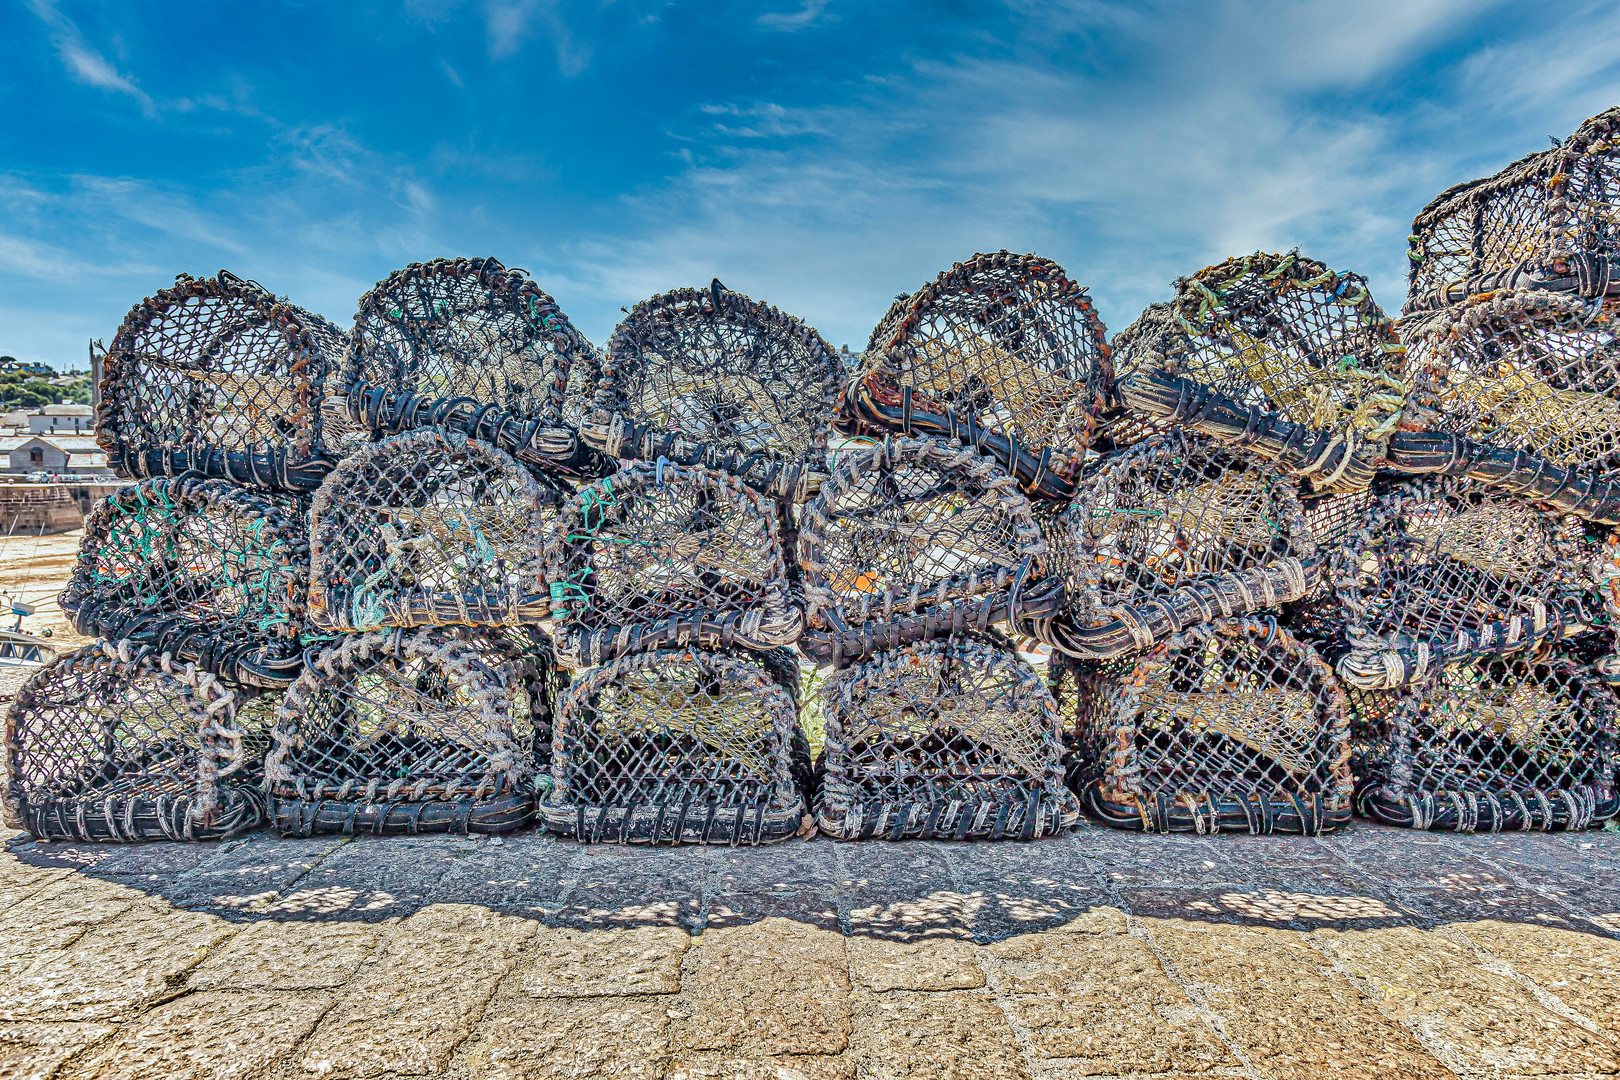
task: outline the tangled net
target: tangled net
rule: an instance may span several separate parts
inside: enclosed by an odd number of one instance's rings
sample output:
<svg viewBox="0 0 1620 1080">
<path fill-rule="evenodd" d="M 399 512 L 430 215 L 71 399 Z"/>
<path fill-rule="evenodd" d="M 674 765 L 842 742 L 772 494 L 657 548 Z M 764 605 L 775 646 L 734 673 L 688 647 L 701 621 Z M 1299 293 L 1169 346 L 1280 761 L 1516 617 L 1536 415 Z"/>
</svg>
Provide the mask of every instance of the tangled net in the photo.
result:
<svg viewBox="0 0 1620 1080">
<path fill-rule="evenodd" d="M 352 419 L 377 437 L 430 426 L 441 427 L 493 445 L 526 462 L 573 476 L 600 476 L 611 470 L 611 462 L 578 440 L 576 430 L 561 423 L 565 393 L 574 364 L 591 359 L 592 349 L 552 299 L 520 270 L 508 269 L 495 259 L 440 259 L 397 270 L 361 298 L 343 375 Z"/>
<path fill-rule="evenodd" d="M 302 664 L 301 635 L 306 628 L 309 552 L 307 529 L 294 499 L 241 489 L 224 481 L 191 476 L 150 479 L 122 488 L 98 504 L 87 519 L 73 576 L 57 600 L 78 634 L 133 642 L 245 685 L 280 688 L 295 678 Z"/>
<path fill-rule="evenodd" d="M 1606 301 L 1581 298 L 1575 294 L 1524 290 L 1504 290 L 1471 296 L 1462 303 L 1405 317 L 1399 327 L 1414 369 L 1426 375 L 1438 413 L 1431 426 L 1511 449 L 1524 449 L 1561 465 L 1610 469 L 1620 463 L 1620 297 Z"/>
<path fill-rule="evenodd" d="M 660 649 L 621 657 L 588 671 L 570 690 L 560 710 L 548 790 L 539 811 L 548 830 L 586 842 L 756 844 L 784 839 L 808 828 L 802 785 L 809 777 L 809 746 L 796 716 L 797 671 L 791 656 L 741 656 L 697 649 Z"/>
<path fill-rule="evenodd" d="M 238 697 L 211 674 L 127 642 L 95 644 L 58 656 L 24 684 L 6 715 L 5 740 L 10 775 L 5 805 L 9 822 L 36 837 L 87 841 L 198 840 L 226 837 L 253 829 L 263 821 L 263 802 L 257 790 L 265 731 L 249 718 L 262 710 L 238 710 Z"/>
<path fill-rule="evenodd" d="M 96 420 L 97 439 L 113 468 L 126 477 L 175 476 L 189 472 L 272 489 L 309 491 L 360 436 L 327 399 L 329 381 L 345 349 L 342 334 L 319 316 L 277 299 L 260 285 L 223 271 L 216 278 L 194 279 L 182 274 L 173 286 L 131 309 L 107 353 Z"/>
<path fill-rule="evenodd" d="M 1400 692 L 1352 691 L 1351 702 L 1359 738 L 1356 803 L 1361 814 L 1390 825 L 1461 832 L 1592 827 L 1613 816 L 1620 807 L 1614 788 L 1615 698 L 1588 668 L 1562 656 L 1483 660 L 1446 665 L 1424 682 Z"/>
<path fill-rule="evenodd" d="M 1362 689 L 1392 689 L 1421 679 L 1438 667 L 1469 656 L 1525 650 L 1585 629 L 1592 557 L 1575 522 L 1545 512 L 1530 504 L 1462 480 L 1407 481 L 1391 488 L 1333 555 L 1331 571 L 1349 652 L 1337 661 L 1338 674 L 1348 685 Z"/>
<path fill-rule="evenodd" d="M 1384 444 L 1399 426 L 1406 401 L 1404 350 L 1360 275 L 1336 272 L 1297 253 L 1282 255 L 1255 254 L 1207 268 L 1179 283 L 1175 300 L 1153 306 L 1115 339 L 1121 397 L 1129 407 L 1167 427 L 1179 425 L 1239 446 L 1278 462 L 1286 472 L 1309 480 L 1317 491 L 1353 490 L 1367 486 Z M 1272 432 L 1258 428 L 1261 417 L 1281 421 L 1300 432 L 1291 442 L 1265 437 Z"/>
<path fill-rule="evenodd" d="M 543 486 L 511 456 L 493 446 L 430 427 L 385 439 L 344 460 L 315 494 L 312 507 L 311 620 L 322 628 L 348 631 L 424 625 L 513 625 L 547 618 L 551 604 L 543 578 L 546 521 L 562 498 L 558 489 Z"/>
<path fill-rule="evenodd" d="M 802 632 L 803 614 L 790 598 L 774 503 L 730 474 L 698 466 L 640 462 L 629 464 L 613 476 L 583 487 L 561 510 L 546 547 L 552 614 L 564 636 L 561 653 L 571 666 L 595 665 L 624 654 L 665 646 L 742 647 L 759 650 L 792 644 Z"/>
<path fill-rule="evenodd" d="M 1457 185 L 1440 194 L 1415 218 L 1409 239 L 1410 279 L 1408 311 L 1442 307 L 1481 292 L 1505 288 L 1534 288 L 1572 291 L 1585 298 L 1620 293 L 1620 106 L 1589 119 L 1559 147 L 1524 157 L 1492 177 Z"/>
<path fill-rule="evenodd" d="M 1113 373 L 1105 329 L 1085 291 L 1050 260 L 1001 251 L 956 264 L 903 303 L 896 302 L 874 332 L 862 364 L 843 400 L 843 425 L 854 433 L 881 432 L 943 436 L 980 450 L 997 461 L 1035 498 L 1067 499 L 1111 392 Z"/>
<path fill-rule="evenodd" d="M 1066 830 L 1078 822 L 1081 806 L 1064 784 L 1059 715 L 1050 689 L 1004 638 L 958 637 L 912 644 L 842 669 L 824 685 L 825 751 L 816 806 L 819 828 L 842 839 L 1030 839 Z"/>
<path fill-rule="evenodd" d="M 1272 622 L 1243 618 L 1198 625 L 1136 657 L 1074 667 L 1075 776 L 1086 807 L 1111 826 L 1152 831 L 1324 833 L 1347 824 L 1352 812 L 1346 698 L 1328 666 L 1309 648 Z"/>
<path fill-rule="evenodd" d="M 1046 578 L 1046 544 L 1028 501 L 1008 474 L 975 450 L 936 439 L 889 438 L 869 449 L 844 453 L 836 470 L 802 511 L 799 544 L 808 627 L 799 648 L 818 661 L 838 664 L 912 641 L 986 627 L 997 621 L 1054 614 L 1061 600 L 1059 584 Z"/>
<path fill-rule="evenodd" d="M 1172 433 L 1136 445 L 1104 461 L 1060 518 L 1054 541 L 1065 553 L 1053 562 L 1063 570 L 1069 605 L 1055 621 L 1031 624 L 1034 634 L 1075 657 L 1098 659 L 1143 649 L 1198 622 L 1274 608 L 1306 596 L 1317 573 L 1317 546 L 1294 480 L 1214 445 Z"/>
<path fill-rule="evenodd" d="M 520 661 L 517 647 L 498 633 L 423 628 L 348 634 L 312 658 L 302 676 L 286 692 L 277 711 L 273 747 L 265 762 L 266 789 L 272 797 L 275 829 L 287 836 L 326 833 L 499 833 L 518 828 L 534 818 L 536 746 L 543 744 L 551 707 L 534 696 L 555 682 L 535 675 Z"/>
<path fill-rule="evenodd" d="M 590 418 L 582 425 L 581 436 L 613 457 L 700 464 L 734 473 L 765 493 L 795 497 L 812 475 L 824 473 L 829 420 L 836 406 L 845 371 L 832 349 L 817 332 L 775 308 L 726 289 L 716 279 L 708 290 L 680 289 L 638 303 L 614 331 L 607 348 Z"/>
</svg>

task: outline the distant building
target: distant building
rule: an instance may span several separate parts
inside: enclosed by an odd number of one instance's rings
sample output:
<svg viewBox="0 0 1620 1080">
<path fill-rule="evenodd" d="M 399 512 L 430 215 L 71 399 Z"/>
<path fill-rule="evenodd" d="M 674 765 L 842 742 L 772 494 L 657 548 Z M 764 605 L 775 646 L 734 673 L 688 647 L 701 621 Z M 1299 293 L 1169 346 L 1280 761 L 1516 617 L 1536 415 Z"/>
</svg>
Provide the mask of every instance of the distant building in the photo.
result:
<svg viewBox="0 0 1620 1080">
<path fill-rule="evenodd" d="M 94 432 L 93 408 L 88 405 L 63 403 L 41 407 L 28 416 L 28 430 L 33 434 L 76 433 Z"/>
<path fill-rule="evenodd" d="M 0 455 L 4 455 L 6 474 L 21 474 L 43 472 L 66 477 L 111 474 L 106 454 L 91 435 L 50 434 L 0 437 Z"/>
<path fill-rule="evenodd" d="M 48 379 L 56 376 L 57 372 L 49 366 L 35 362 L 23 362 L 9 356 L 0 356 L 0 373 L 15 372 L 26 374 Z"/>
</svg>

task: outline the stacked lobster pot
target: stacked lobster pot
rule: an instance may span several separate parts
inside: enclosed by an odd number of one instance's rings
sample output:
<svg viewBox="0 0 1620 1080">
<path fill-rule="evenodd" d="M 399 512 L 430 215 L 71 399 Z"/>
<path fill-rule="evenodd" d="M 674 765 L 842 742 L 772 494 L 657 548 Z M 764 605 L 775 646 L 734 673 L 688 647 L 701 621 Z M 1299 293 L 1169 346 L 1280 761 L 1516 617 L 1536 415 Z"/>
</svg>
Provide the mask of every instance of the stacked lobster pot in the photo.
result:
<svg viewBox="0 0 1620 1080">
<path fill-rule="evenodd" d="M 810 779 L 809 741 L 799 718 L 799 665 L 792 647 L 803 629 L 803 611 L 791 557 L 796 507 L 826 473 L 827 419 L 843 373 L 837 357 L 814 329 L 715 282 L 707 290 L 683 289 L 638 303 L 616 330 L 597 364 L 592 396 L 581 417 L 583 438 L 626 463 L 613 475 L 584 486 L 562 507 L 545 549 L 551 604 L 564 661 L 582 670 L 560 706 L 547 792 L 539 808 L 548 829 L 583 841 L 757 844 L 809 832 L 806 796 Z"/>
<path fill-rule="evenodd" d="M 325 638 L 310 645 L 302 675 L 288 688 L 277 709 L 264 776 L 278 830 L 288 833 L 504 832 L 532 821 L 551 751 L 553 715 L 563 677 L 542 624 L 551 614 L 542 558 L 547 531 L 572 488 L 567 476 L 605 472 L 612 464 L 580 444 L 559 418 L 570 370 L 593 352 L 548 295 L 522 273 L 492 259 L 442 259 L 397 270 L 361 299 L 343 373 L 348 421 L 365 439 L 327 474 L 312 500 L 308 617 Z"/>
<path fill-rule="evenodd" d="M 1062 831 L 1078 821 L 1079 802 L 1064 784 L 1064 740 L 1056 701 L 1044 680 L 1002 631 L 1007 624 L 1055 617 L 1063 603 L 1062 583 L 1051 573 L 1042 521 L 1053 513 L 1051 502 L 1071 495 L 1104 410 L 1111 373 L 1104 331 L 1085 292 L 1048 260 L 1000 252 L 959 264 L 910 297 L 900 298 L 880 323 L 843 399 L 839 428 L 856 438 L 803 514 L 799 545 L 808 623 L 800 651 L 836 669 L 821 691 L 825 734 L 816 807 L 819 828 L 841 838 L 1029 839 Z"/>
<path fill-rule="evenodd" d="M 59 602 L 78 632 L 102 641 L 49 663 L 21 691 L 6 717 L 10 816 L 37 836 L 113 840 L 220 837 L 253 828 L 265 818 L 260 782 L 277 692 L 299 676 L 309 629 L 307 494 L 357 436 L 328 399 L 328 381 L 341 359 L 344 338 L 322 318 L 277 298 L 258 284 L 223 272 L 211 280 L 185 277 L 130 311 L 106 356 L 97 421 L 97 437 L 119 474 L 138 479 L 98 505 L 87 519 L 80 557 Z"/>
</svg>

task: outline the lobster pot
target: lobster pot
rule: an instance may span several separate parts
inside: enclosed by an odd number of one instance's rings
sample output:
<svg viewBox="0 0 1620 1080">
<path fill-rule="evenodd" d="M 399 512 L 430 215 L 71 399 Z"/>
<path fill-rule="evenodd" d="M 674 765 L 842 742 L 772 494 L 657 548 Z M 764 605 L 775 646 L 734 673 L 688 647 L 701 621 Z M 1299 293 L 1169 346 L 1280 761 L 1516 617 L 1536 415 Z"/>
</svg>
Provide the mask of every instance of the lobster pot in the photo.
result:
<svg viewBox="0 0 1620 1080">
<path fill-rule="evenodd" d="M 57 657 L 24 684 L 6 715 L 5 736 L 9 776 L 6 804 L 8 823 L 38 838 L 88 841 L 205 840 L 235 835 L 260 825 L 265 814 L 259 788 L 266 730 L 263 708 L 238 708 L 239 698 L 214 676 L 127 642 L 95 644 Z"/>
<path fill-rule="evenodd" d="M 1050 260 L 1002 251 L 960 262 L 909 298 L 895 304 L 876 329 L 844 402 L 843 424 L 853 430 L 944 436 L 976 447 L 999 461 L 1037 498 L 1067 498 L 1108 398 L 1114 374 L 1105 329 L 1086 292 Z"/>
<path fill-rule="evenodd" d="M 1356 532 L 1348 536 L 1332 558 L 1332 572 L 1348 652 L 1336 664 L 1345 684 L 1364 689 L 1392 689 L 1421 679 L 1447 662 L 1471 656 L 1524 650 L 1584 630 L 1583 595 L 1589 587 L 1592 558 L 1579 523 L 1466 480 L 1430 480 L 1399 483 L 1384 494 Z"/>
<path fill-rule="evenodd" d="M 1587 666 L 1557 655 L 1463 662 L 1445 666 L 1421 684 L 1398 691 L 1352 691 L 1351 701 L 1357 737 L 1357 813 L 1389 825 L 1460 832 L 1595 827 L 1615 815 L 1614 760 L 1615 697 Z"/>
<path fill-rule="evenodd" d="M 809 774 L 809 743 L 798 723 L 794 686 L 781 680 L 788 660 L 779 653 L 752 656 L 693 649 L 663 649 L 620 657 L 585 673 L 570 689 L 558 714 L 548 789 L 539 806 L 547 829 L 585 842 L 758 844 L 786 838 L 809 828 L 802 787 Z"/>
<path fill-rule="evenodd" d="M 330 395 L 344 349 L 343 335 L 322 317 L 277 299 L 261 286 L 222 271 L 217 278 L 195 279 L 182 275 L 174 285 L 130 310 L 107 353 L 96 420 L 97 439 L 119 475 L 139 477 L 195 473 L 259 487 L 311 491 L 339 457 L 362 437 Z"/>
<path fill-rule="evenodd" d="M 574 365 L 589 366 L 594 351 L 550 297 L 520 270 L 507 268 L 495 259 L 442 258 L 397 270 L 361 298 L 343 376 L 351 417 L 376 437 L 436 425 L 494 444 L 524 461 L 571 475 L 599 476 L 611 470 L 608 460 L 579 444 L 575 430 L 561 423 L 565 394 Z"/>
<path fill-rule="evenodd" d="M 309 562 L 308 529 L 296 498 L 242 489 L 222 480 L 190 477 L 148 479 L 121 489 L 99 503 L 87 518 L 78 561 L 58 602 L 78 633 L 87 636 L 130 640 L 248 686 L 285 687 L 302 667 L 301 633 L 306 629 Z"/>
<path fill-rule="evenodd" d="M 513 661 L 513 646 L 464 630 L 423 629 L 350 634 L 318 654 L 285 694 L 276 713 L 274 745 L 266 761 L 266 789 L 271 794 L 275 828 L 286 836 L 325 833 L 500 833 L 520 827 L 534 818 L 536 726 L 551 714 L 548 702 L 535 700 L 536 679 L 526 679 Z"/>
<path fill-rule="evenodd" d="M 1413 368 L 1426 376 L 1438 416 L 1430 426 L 1512 450 L 1527 450 L 1559 465 L 1611 469 L 1620 462 L 1620 296 L 1606 301 L 1547 291 L 1501 290 L 1474 296 L 1460 304 L 1408 316 L 1400 323 Z"/>
<path fill-rule="evenodd" d="M 1620 284 L 1620 144 L 1620 106 L 1589 119 L 1561 145 L 1520 159 L 1492 177 L 1456 185 L 1436 197 L 1414 220 L 1409 238 L 1410 280 L 1408 310 L 1441 306 L 1475 294 L 1534 278 L 1590 296 L 1602 296 L 1606 285 Z"/>
<path fill-rule="evenodd" d="M 317 492 L 312 503 L 310 612 L 313 623 L 325 629 L 350 631 L 429 625 L 512 625 L 547 618 L 550 604 L 543 580 L 545 525 L 562 496 L 553 486 L 542 486 L 526 468 L 500 449 L 445 430 L 429 428 L 398 435 L 370 445 L 341 463 Z"/>
<path fill-rule="evenodd" d="M 976 629 L 1020 615 L 1030 617 L 1054 614 L 1061 601 L 1061 584 L 1046 575 L 1046 542 L 1028 500 L 1011 477 L 984 454 L 942 440 L 887 437 L 869 449 L 844 453 L 836 470 L 801 512 L 799 546 L 808 629 L 799 647 L 820 662 L 839 664 L 910 642 Z"/>
<path fill-rule="evenodd" d="M 1133 658 L 1083 665 L 1076 670 L 1075 752 L 1081 798 L 1088 811 L 1110 826 L 1159 832 L 1323 833 L 1345 825 L 1351 815 L 1348 728 L 1345 697 L 1327 664 L 1275 623 L 1245 618 L 1198 625 Z"/>
<path fill-rule="evenodd" d="M 665 646 L 741 647 L 762 650 L 792 644 L 802 632 L 803 614 L 791 599 L 774 503 L 732 475 L 703 467 L 633 462 L 614 475 L 584 487 L 562 507 L 545 549 L 554 616 L 563 635 L 561 651 L 565 663 L 575 667 L 598 664 L 624 654 Z"/>
<path fill-rule="evenodd" d="M 1358 489 L 1370 483 L 1377 446 L 1394 433 L 1405 405 L 1404 354 L 1389 319 L 1373 300 L 1362 275 L 1336 272 L 1299 254 L 1256 254 L 1207 268 L 1179 283 L 1176 298 L 1153 306 L 1114 340 L 1122 399 L 1132 411 L 1167 428 L 1178 426 L 1227 441 L 1284 465 L 1284 472 L 1308 478 L 1316 491 Z M 1313 437 L 1288 444 L 1263 420 L 1305 427 Z M 1217 402 L 1232 412 L 1223 416 Z"/>
<path fill-rule="evenodd" d="M 1029 839 L 1064 831 L 1079 822 L 1080 806 L 1065 785 L 1058 705 L 1044 680 L 1001 638 L 960 637 L 912 644 L 847 667 L 828 680 L 822 691 L 826 732 L 816 807 L 818 828 L 842 839 Z"/>
<path fill-rule="evenodd" d="M 607 347 L 591 417 L 581 430 L 582 437 L 614 457 L 714 465 L 738 474 L 766 493 L 794 497 L 808 472 L 824 473 L 829 421 L 845 374 L 840 360 L 818 332 L 774 308 L 727 289 L 716 280 L 708 290 L 681 289 L 639 302 L 615 330 Z"/>
</svg>

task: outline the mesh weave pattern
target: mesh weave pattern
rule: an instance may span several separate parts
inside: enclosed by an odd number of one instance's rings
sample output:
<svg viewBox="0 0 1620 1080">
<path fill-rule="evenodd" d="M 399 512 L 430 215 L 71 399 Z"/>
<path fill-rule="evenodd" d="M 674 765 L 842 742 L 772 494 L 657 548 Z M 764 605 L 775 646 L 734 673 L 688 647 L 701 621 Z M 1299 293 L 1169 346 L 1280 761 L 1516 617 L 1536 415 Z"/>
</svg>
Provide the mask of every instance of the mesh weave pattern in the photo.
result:
<svg viewBox="0 0 1620 1080">
<path fill-rule="evenodd" d="M 1472 655 L 1521 650 L 1581 629 L 1588 620 L 1582 597 L 1591 586 L 1591 555 L 1575 522 L 1467 481 L 1409 481 L 1391 488 L 1332 557 L 1332 573 L 1350 652 L 1338 661 L 1338 671 L 1347 684 L 1365 689 L 1391 689 L 1419 679 L 1444 663 Z"/>
<path fill-rule="evenodd" d="M 1357 808 L 1362 814 L 1390 824 L 1468 832 L 1478 830 L 1580 828 L 1601 824 L 1620 808 L 1614 789 L 1615 696 L 1583 666 L 1561 657 L 1476 661 L 1447 665 L 1429 679 L 1402 692 L 1357 690 L 1350 698 L 1366 748 L 1358 764 Z"/>
<path fill-rule="evenodd" d="M 115 470 L 126 476 L 172 476 L 191 471 L 262 487 L 311 490 L 357 436 L 340 411 L 327 408 L 328 375 L 334 375 L 344 349 L 341 333 L 319 316 L 280 301 L 261 286 L 222 271 L 216 279 L 193 279 L 183 274 L 174 285 L 130 310 L 108 351 L 96 421 L 97 437 Z"/>
<path fill-rule="evenodd" d="M 142 643 L 242 684 L 283 687 L 295 677 L 302 663 L 300 637 L 305 628 L 309 562 L 307 527 L 292 497 L 274 498 L 217 480 L 190 477 L 148 479 L 122 489 L 100 502 L 86 520 L 78 561 L 58 603 L 81 635 Z"/>
<path fill-rule="evenodd" d="M 1528 450 L 1562 465 L 1612 468 L 1620 462 L 1620 299 L 1590 301 L 1568 293 L 1504 290 L 1475 296 L 1461 304 L 1405 317 L 1399 326 L 1414 368 L 1428 377 L 1439 413 L 1432 426 L 1508 448 Z"/>
<path fill-rule="evenodd" d="M 273 747 L 266 761 L 266 786 L 273 798 L 277 830 L 292 834 L 368 831 L 379 834 L 405 832 L 504 832 L 526 824 L 534 814 L 535 726 L 550 711 L 530 698 L 537 684 L 513 663 L 512 647 L 464 630 L 422 629 L 349 634 L 315 656 L 284 696 L 277 711 Z"/>
<path fill-rule="evenodd" d="M 253 829 L 263 820 L 263 804 L 257 790 L 264 735 L 238 722 L 237 697 L 211 675 L 126 642 L 91 645 L 57 657 L 25 683 L 6 715 L 5 740 L 9 764 L 8 817 L 35 836 L 82 840 L 213 839 Z"/>
<path fill-rule="evenodd" d="M 1415 218 L 1409 239 L 1410 283 L 1408 309 L 1442 306 L 1481 291 L 1521 282 L 1525 277 L 1549 279 L 1542 283 L 1601 297 L 1609 284 L 1620 285 L 1620 106 L 1589 119 L 1561 146 L 1522 158 L 1491 177 L 1454 186 L 1437 197 Z"/>
<path fill-rule="evenodd" d="M 1075 747 L 1082 800 L 1109 825 L 1153 831 L 1325 832 L 1345 824 L 1351 815 L 1348 728 L 1345 697 L 1330 669 L 1313 651 L 1273 623 L 1243 617 L 1195 627 L 1136 657 L 1077 668 Z"/>
<path fill-rule="evenodd" d="M 773 671 L 781 661 L 699 650 L 662 649 L 622 657 L 587 672 L 570 690 L 561 708 L 553 744 L 551 787 L 539 807 L 547 829 L 582 841 L 757 844 L 791 837 L 807 825 L 800 780 L 809 774 L 808 743 L 798 723 L 794 686 L 783 684 Z"/>
<path fill-rule="evenodd" d="M 956 264 L 910 298 L 903 308 L 897 303 L 880 324 L 845 399 L 846 423 L 872 430 L 945 436 L 977 447 L 1000 461 L 1035 496 L 1067 497 L 1111 388 L 1113 373 L 1105 329 L 1084 290 L 1050 260 L 1001 251 Z"/>
<path fill-rule="evenodd" d="M 868 450 L 845 452 L 835 471 L 801 513 L 799 553 L 809 629 L 800 647 L 815 657 L 835 663 L 908 641 L 985 626 L 1027 606 L 1036 611 L 1052 600 L 1056 583 L 1045 580 L 1046 543 L 1028 501 L 1011 477 L 986 456 L 942 440 L 887 438 Z"/>
<path fill-rule="evenodd" d="M 803 614 L 791 600 L 774 504 L 730 474 L 697 466 L 637 462 L 602 480 L 584 487 L 561 510 L 545 550 L 554 616 L 565 636 L 562 653 L 571 665 L 591 664 L 663 644 L 737 645 L 760 650 L 793 643 L 802 631 Z"/>
<path fill-rule="evenodd" d="M 825 753 L 816 806 L 819 827 L 840 838 L 1030 839 L 1059 832 L 1078 823 L 1080 808 L 1075 796 L 1064 787 L 1058 708 L 1043 679 L 1003 640 L 955 638 L 908 645 L 843 669 L 824 684 Z"/>
<path fill-rule="evenodd" d="M 716 280 L 708 290 L 681 289 L 637 303 L 615 330 L 607 346 L 591 419 L 581 431 L 585 438 L 614 457 L 722 465 L 768 493 L 794 495 L 802 465 L 823 471 L 828 427 L 844 377 L 843 366 L 820 334 L 775 308 L 728 290 Z"/>
<path fill-rule="evenodd" d="M 345 459 L 315 494 L 312 510 L 311 620 L 330 629 L 357 630 L 424 625 L 509 625 L 546 618 L 550 609 L 543 575 L 546 519 L 560 499 L 556 491 L 542 487 L 522 465 L 498 448 L 432 427 L 394 436 Z"/>
</svg>

